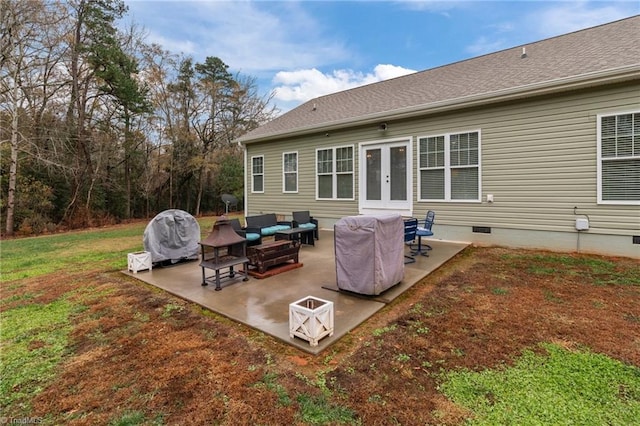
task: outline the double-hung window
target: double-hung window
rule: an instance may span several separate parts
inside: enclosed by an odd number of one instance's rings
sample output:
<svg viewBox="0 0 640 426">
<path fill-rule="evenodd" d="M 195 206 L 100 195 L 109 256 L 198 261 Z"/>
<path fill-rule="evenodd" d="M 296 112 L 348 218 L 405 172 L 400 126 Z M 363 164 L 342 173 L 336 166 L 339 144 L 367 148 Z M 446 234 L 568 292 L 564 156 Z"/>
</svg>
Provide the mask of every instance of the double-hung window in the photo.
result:
<svg viewBox="0 0 640 426">
<path fill-rule="evenodd" d="M 298 191 L 298 152 L 287 152 L 283 154 L 283 192 L 293 193 Z"/>
<path fill-rule="evenodd" d="M 640 111 L 620 114 L 610 115 L 598 115 L 598 203 L 640 205 Z"/>
<path fill-rule="evenodd" d="M 264 156 L 256 156 L 251 158 L 251 172 L 252 192 L 259 193 L 264 192 Z"/>
<path fill-rule="evenodd" d="M 354 160 L 353 156 L 354 150 L 352 146 L 323 149 L 316 150 L 316 171 L 317 175 L 316 188 L 318 199 L 353 199 L 354 189 Z"/>
<path fill-rule="evenodd" d="M 423 137 L 419 137 L 419 197 L 421 201 L 480 201 L 480 131 L 473 132 L 457 133 Z"/>
</svg>

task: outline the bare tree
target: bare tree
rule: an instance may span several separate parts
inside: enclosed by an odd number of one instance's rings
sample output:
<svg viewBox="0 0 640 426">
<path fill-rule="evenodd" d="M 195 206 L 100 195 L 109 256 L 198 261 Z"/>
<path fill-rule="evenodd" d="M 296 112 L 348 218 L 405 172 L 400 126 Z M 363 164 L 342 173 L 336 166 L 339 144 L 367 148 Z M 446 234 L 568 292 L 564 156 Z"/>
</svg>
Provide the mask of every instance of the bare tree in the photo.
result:
<svg viewBox="0 0 640 426">
<path fill-rule="evenodd" d="M 63 21 L 62 11 L 56 3 L 45 4 L 41 1 L 2 0 L 0 4 L 1 28 L 2 38 L 0 64 L 0 105 L 6 110 L 11 118 L 10 131 L 10 144 L 11 148 L 5 229 L 7 235 L 14 235 L 14 219 L 17 184 L 19 153 L 23 151 L 33 153 L 38 151 L 34 147 L 41 129 L 42 118 L 50 101 L 54 98 L 61 86 L 56 71 L 61 55 L 60 48 L 60 35 L 56 30 L 59 23 Z M 32 129 L 28 135 L 20 131 L 19 119 L 30 119 Z M 32 142 L 28 147 L 24 146 L 28 141 Z"/>
</svg>

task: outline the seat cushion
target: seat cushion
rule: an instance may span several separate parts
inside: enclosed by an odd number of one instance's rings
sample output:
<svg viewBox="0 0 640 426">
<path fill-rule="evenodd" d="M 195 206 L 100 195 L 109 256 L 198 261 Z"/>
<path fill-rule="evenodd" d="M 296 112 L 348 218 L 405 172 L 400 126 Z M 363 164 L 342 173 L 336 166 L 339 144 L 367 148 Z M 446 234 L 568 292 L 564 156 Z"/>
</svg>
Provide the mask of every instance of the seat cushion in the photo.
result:
<svg viewBox="0 0 640 426">
<path fill-rule="evenodd" d="M 316 225 L 312 223 L 301 223 L 297 225 L 301 228 L 310 229 L 315 229 L 316 227 Z"/>
<path fill-rule="evenodd" d="M 255 241 L 260 239 L 261 237 L 261 235 L 257 233 L 246 233 L 245 238 L 249 241 Z"/>
<path fill-rule="evenodd" d="M 270 227 L 265 227 L 261 228 L 261 234 L 264 236 L 268 236 L 275 235 L 275 233 L 280 229 L 276 226 L 268 226 Z"/>
</svg>

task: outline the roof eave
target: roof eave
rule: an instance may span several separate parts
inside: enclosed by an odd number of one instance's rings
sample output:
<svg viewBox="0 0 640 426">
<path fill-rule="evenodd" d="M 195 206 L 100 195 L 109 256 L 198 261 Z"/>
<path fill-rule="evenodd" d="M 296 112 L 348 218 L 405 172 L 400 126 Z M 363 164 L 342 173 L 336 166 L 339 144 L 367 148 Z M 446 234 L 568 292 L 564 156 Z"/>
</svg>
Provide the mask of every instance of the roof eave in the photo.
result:
<svg viewBox="0 0 640 426">
<path fill-rule="evenodd" d="M 242 144 L 262 142 L 305 135 L 313 133 L 375 123 L 381 120 L 394 120 L 412 118 L 421 115 L 439 113 L 462 108 L 467 108 L 482 105 L 568 91 L 577 89 L 621 82 L 640 78 L 640 63 L 623 67 L 573 76 L 490 92 L 436 102 L 376 113 L 364 116 L 329 122 L 298 128 L 283 132 L 276 132 L 252 138 L 239 137 L 237 141 Z"/>
</svg>

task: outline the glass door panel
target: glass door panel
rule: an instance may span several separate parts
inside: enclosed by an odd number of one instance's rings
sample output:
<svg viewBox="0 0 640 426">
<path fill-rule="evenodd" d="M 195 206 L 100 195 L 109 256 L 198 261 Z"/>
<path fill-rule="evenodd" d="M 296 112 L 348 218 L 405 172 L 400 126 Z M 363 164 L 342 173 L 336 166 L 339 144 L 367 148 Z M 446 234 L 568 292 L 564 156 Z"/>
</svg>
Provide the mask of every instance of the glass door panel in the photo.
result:
<svg viewBox="0 0 640 426">
<path fill-rule="evenodd" d="M 366 149 L 366 199 L 372 201 L 378 201 L 382 200 L 382 150 L 379 148 L 375 149 Z"/>
<path fill-rule="evenodd" d="M 398 147 L 390 147 L 390 170 L 389 174 L 390 178 L 390 184 L 389 188 L 390 190 L 389 199 L 393 201 L 407 201 L 407 149 L 403 146 Z"/>
</svg>

